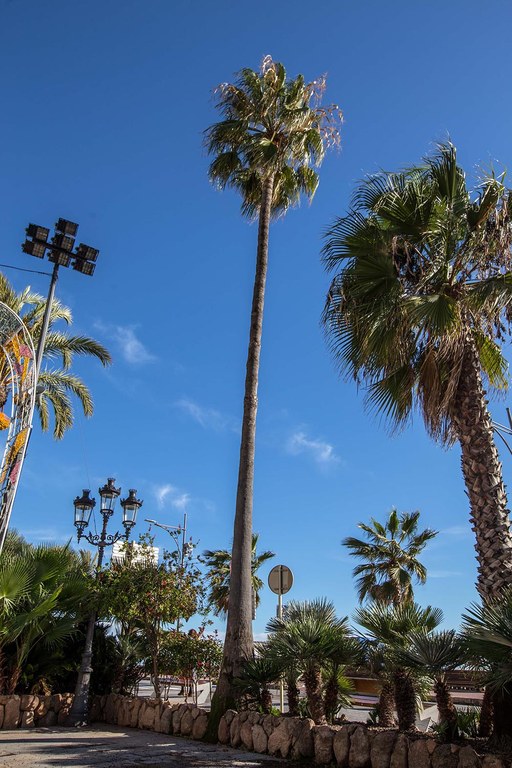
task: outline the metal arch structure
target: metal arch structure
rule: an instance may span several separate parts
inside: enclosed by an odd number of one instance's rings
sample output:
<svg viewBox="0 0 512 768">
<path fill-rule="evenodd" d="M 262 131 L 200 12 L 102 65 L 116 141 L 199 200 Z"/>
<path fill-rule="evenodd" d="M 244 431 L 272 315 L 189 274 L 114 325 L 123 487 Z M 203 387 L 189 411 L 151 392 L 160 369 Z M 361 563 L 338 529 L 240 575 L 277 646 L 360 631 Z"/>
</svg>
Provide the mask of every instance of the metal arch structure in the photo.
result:
<svg viewBox="0 0 512 768">
<path fill-rule="evenodd" d="M 22 319 L 5 304 L 0 301 L 0 346 L 2 353 L 0 357 L 0 388 L 1 400 L 5 402 L 0 410 L 0 430 L 7 430 L 7 437 L 0 469 L 0 554 L 4 543 L 31 431 L 37 384 L 36 357 L 32 338 Z M 3 411 L 10 397 L 10 417 Z"/>
</svg>

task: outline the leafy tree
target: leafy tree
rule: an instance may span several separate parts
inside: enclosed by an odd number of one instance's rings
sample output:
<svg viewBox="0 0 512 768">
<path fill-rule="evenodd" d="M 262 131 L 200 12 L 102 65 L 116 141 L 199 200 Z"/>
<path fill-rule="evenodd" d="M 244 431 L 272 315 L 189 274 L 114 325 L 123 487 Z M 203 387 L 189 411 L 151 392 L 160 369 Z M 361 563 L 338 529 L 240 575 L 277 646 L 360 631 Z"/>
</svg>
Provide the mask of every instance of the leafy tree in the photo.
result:
<svg viewBox="0 0 512 768">
<path fill-rule="evenodd" d="M 349 549 L 349 554 L 364 561 L 354 568 L 353 575 L 357 577 L 357 584 L 359 601 L 363 602 L 366 598 L 396 605 L 413 599 L 412 577 L 422 584 L 426 581 L 426 568 L 417 560 L 427 542 L 437 535 L 437 531 L 428 528 L 418 532 L 419 511 L 412 513 L 399 513 L 393 508 L 384 525 L 372 518 L 370 526 L 359 522 L 358 526 L 366 535 L 366 541 L 352 537 L 346 537 L 341 543 Z"/>
<path fill-rule="evenodd" d="M 258 380 L 270 221 L 298 203 L 302 192 L 311 199 L 319 182 L 314 167 L 322 161 L 326 145 L 337 141 L 339 111 L 336 107 L 322 108 L 319 103 L 326 82 L 322 79 L 307 84 L 301 75 L 293 79 L 287 78 L 285 67 L 266 56 L 259 72 L 246 68 L 239 72 L 235 83 L 224 83 L 217 88 L 217 105 L 223 119 L 208 128 L 205 135 L 206 148 L 214 157 L 209 170 L 210 179 L 220 188 L 232 187 L 241 193 L 242 215 L 259 219 L 257 254 L 247 362 L 237 494 L 233 541 L 231 595 L 227 624 L 223 668 L 212 706 L 208 736 L 215 739 L 218 720 L 233 700 L 232 679 L 241 673 L 243 662 L 253 656 L 251 574 L 253 483 Z"/>
<path fill-rule="evenodd" d="M 163 562 L 155 564 L 152 559 L 152 537 L 142 536 L 136 558 L 131 558 L 129 544 L 127 548 L 127 555 L 122 561 L 111 563 L 110 567 L 99 574 L 99 581 L 101 586 L 102 604 L 101 614 L 119 622 L 122 636 L 139 631 L 146 641 L 150 660 L 150 676 L 157 698 L 161 698 L 161 688 L 159 680 L 159 660 L 163 639 L 167 632 L 166 626 L 175 622 L 179 617 L 187 620 L 201 608 L 203 597 L 202 579 L 199 569 L 187 558 L 182 564 L 177 552 L 164 552 Z"/>
<path fill-rule="evenodd" d="M 232 553 L 227 550 L 205 550 L 203 554 L 204 562 L 208 570 L 206 575 L 210 585 L 209 598 L 209 603 L 215 615 L 227 614 L 229 602 L 231 565 Z M 259 594 L 263 586 L 263 582 L 256 573 L 263 564 L 275 556 L 274 552 L 268 551 L 258 554 L 257 548 L 259 533 L 252 533 L 251 566 L 252 589 L 255 599 L 256 608 L 260 605 L 261 599 Z"/>
<path fill-rule="evenodd" d="M 341 371 L 366 385 L 367 404 L 386 417 L 390 426 L 397 429 L 410 420 L 416 408 L 421 414 L 429 435 L 446 445 L 460 443 L 463 473 L 470 504 L 470 520 L 476 535 L 479 592 L 485 600 L 512 582 L 512 545 L 507 498 L 484 389 L 506 390 L 508 365 L 499 344 L 508 332 L 512 301 L 510 193 L 492 172 L 482 180 L 475 194 L 467 189 L 465 173 L 457 163 L 455 146 L 446 142 L 419 165 L 398 173 L 384 172 L 366 178 L 355 191 L 350 212 L 336 221 L 328 232 L 324 253 L 327 268 L 336 272 L 327 296 L 324 323 L 333 353 Z"/>
<path fill-rule="evenodd" d="M 376 645 L 382 656 L 382 661 L 388 677 L 393 682 L 393 691 L 397 713 L 399 731 L 406 731 L 414 728 L 416 716 L 416 696 L 414 670 L 405 667 L 401 660 L 400 652 L 406 648 L 412 635 L 419 632 L 432 632 L 442 620 L 442 612 L 429 606 L 422 608 L 415 603 L 408 603 L 398 606 L 388 606 L 381 603 L 373 603 L 367 607 L 356 610 L 354 616 L 357 623 L 367 630 L 370 639 Z"/>
<path fill-rule="evenodd" d="M 38 381 L 38 395 L 36 403 L 42 429 L 48 431 L 50 424 L 50 408 L 54 418 L 54 437 L 61 440 L 66 430 L 73 425 L 73 414 L 72 397 L 77 397 L 86 416 L 91 416 L 93 412 L 93 401 L 89 390 L 83 381 L 71 371 L 75 355 L 96 357 L 105 367 L 111 363 L 111 356 L 107 349 L 97 341 L 85 336 L 75 336 L 56 328 L 56 324 L 61 321 L 68 325 L 72 324 L 72 315 L 70 310 L 55 299 L 51 308 L 48 332 L 43 351 L 43 364 Z M 27 288 L 18 294 L 10 284 L 5 276 L 0 273 L 0 301 L 4 303 L 20 317 L 32 337 L 36 349 L 40 337 L 46 304 L 45 298 Z M 0 362 L 0 411 L 4 408 L 11 389 L 11 373 L 5 356 Z"/>
</svg>

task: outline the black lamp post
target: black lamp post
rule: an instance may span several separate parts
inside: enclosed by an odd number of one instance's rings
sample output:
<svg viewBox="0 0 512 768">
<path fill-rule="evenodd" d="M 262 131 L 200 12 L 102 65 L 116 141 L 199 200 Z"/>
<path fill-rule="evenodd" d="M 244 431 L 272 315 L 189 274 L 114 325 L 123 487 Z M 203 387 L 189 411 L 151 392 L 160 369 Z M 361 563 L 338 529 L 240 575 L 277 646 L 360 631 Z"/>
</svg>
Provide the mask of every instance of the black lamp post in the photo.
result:
<svg viewBox="0 0 512 768">
<path fill-rule="evenodd" d="M 99 489 L 101 504 L 102 527 L 101 534 L 85 533 L 85 529 L 88 527 L 91 513 L 96 503 L 95 499 L 90 497 L 90 490 L 84 489 L 81 497 L 76 497 L 74 501 L 75 515 L 74 523 L 77 529 L 77 536 L 78 542 L 83 538 L 98 548 L 97 573 L 102 566 L 105 548 L 122 539 L 128 541 L 131 530 L 135 524 L 138 511 L 143 502 L 136 498 L 136 489 L 130 489 L 128 497 L 120 501 L 123 511 L 123 525 L 125 529 L 125 533 L 116 532 L 112 534 L 107 533 L 108 522 L 114 512 L 115 503 L 121 492 L 121 488 L 116 488 L 114 478 L 108 478 L 107 483 Z M 68 724 L 77 726 L 87 724 L 90 680 L 92 669 L 91 664 L 93 640 L 97 613 L 94 609 L 90 615 L 81 666 L 79 671 L 73 704 L 68 719 Z"/>
<path fill-rule="evenodd" d="M 93 276 L 95 264 L 99 251 L 83 243 L 79 244 L 74 251 L 75 239 L 78 229 L 78 224 L 61 218 L 55 223 L 55 235 L 49 240 L 50 232 L 48 228 L 30 223 L 26 230 L 27 239 L 22 245 L 22 251 L 38 258 L 44 258 L 47 250 L 49 251 L 49 261 L 54 264 L 44 315 L 41 333 L 36 354 L 36 382 L 40 371 L 45 341 L 48 329 L 51 306 L 53 302 L 59 267 L 70 267 L 86 275 Z"/>
</svg>

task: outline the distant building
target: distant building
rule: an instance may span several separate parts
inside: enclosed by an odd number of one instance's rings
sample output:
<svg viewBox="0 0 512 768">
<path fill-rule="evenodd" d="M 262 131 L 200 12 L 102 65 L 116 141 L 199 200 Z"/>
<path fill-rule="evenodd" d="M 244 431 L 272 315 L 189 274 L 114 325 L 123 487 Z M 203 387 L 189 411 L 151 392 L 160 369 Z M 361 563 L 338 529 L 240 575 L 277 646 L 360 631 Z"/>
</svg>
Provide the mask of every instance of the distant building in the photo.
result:
<svg viewBox="0 0 512 768">
<path fill-rule="evenodd" d="M 132 563 L 141 563 L 145 562 L 156 565 L 158 564 L 159 548 L 155 547 L 142 546 L 135 542 L 131 542 L 128 544 L 123 541 L 118 541 L 114 543 L 111 558 L 112 562 L 119 563 L 123 562 L 126 556 L 128 546 L 130 549 Z"/>
</svg>

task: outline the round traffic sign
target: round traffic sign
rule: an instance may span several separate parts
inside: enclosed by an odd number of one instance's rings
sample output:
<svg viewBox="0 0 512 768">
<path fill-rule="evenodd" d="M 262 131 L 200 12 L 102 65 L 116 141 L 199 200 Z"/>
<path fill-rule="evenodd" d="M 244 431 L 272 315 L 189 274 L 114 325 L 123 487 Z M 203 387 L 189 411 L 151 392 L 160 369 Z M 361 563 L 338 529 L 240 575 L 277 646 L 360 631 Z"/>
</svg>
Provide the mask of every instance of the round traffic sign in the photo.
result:
<svg viewBox="0 0 512 768">
<path fill-rule="evenodd" d="M 272 592 L 279 595 L 286 594 L 291 588 L 293 584 L 293 573 L 287 566 L 281 565 L 276 565 L 270 572 L 268 578 L 268 584 Z"/>
</svg>

